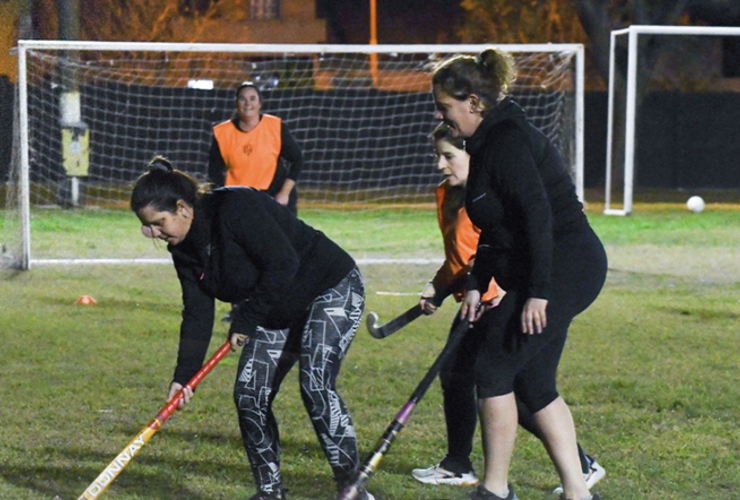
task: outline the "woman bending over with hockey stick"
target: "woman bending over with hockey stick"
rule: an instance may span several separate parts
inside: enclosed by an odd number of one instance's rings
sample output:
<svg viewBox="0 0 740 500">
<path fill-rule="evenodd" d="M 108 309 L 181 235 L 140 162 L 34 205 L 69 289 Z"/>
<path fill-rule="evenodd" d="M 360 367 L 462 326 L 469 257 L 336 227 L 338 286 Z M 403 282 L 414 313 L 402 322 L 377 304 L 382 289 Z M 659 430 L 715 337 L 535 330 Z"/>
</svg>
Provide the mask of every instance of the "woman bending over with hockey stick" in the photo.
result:
<svg viewBox="0 0 740 500">
<path fill-rule="evenodd" d="M 353 259 L 329 238 L 301 221 L 289 209 L 255 188 L 235 187 L 205 190 L 190 176 L 173 168 L 165 158 L 156 157 L 136 183 L 131 196 L 131 208 L 141 221 L 144 235 L 167 241 L 182 289 L 183 307 L 178 358 L 168 398 L 172 398 L 201 366 L 213 332 L 215 299 L 239 305 L 228 332 L 232 350 L 242 346 L 233 394 L 238 414 L 241 435 L 258 491 L 251 500 L 285 500 L 286 496 L 280 469 L 280 443 L 277 423 L 271 405 L 289 369 L 299 363 L 301 396 L 340 491 L 355 478 L 360 464 L 352 419 L 335 386 L 340 367 L 359 326 L 364 308 L 364 283 Z M 364 489 L 359 499 L 374 499 Z M 183 395 L 188 404 L 191 393 Z"/>
<path fill-rule="evenodd" d="M 448 125 L 453 136 L 466 139 L 465 146 L 470 156 L 470 171 L 465 194 L 465 208 L 471 220 L 481 231 L 475 260 L 460 316 L 474 322 L 484 337 L 475 362 L 475 378 L 486 468 L 480 486 L 468 496 L 472 500 L 516 499 L 508 478 L 518 422 L 516 396 L 532 414 L 538 431 L 559 475 L 564 492 L 563 498 L 574 500 L 599 499 L 589 492 L 580 465 L 574 423 L 567 405 L 557 392 L 556 373 L 570 322 L 596 299 L 605 281 L 607 266 L 605 249 L 590 226 L 562 158 L 548 138 L 528 122 L 524 112 L 506 93 L 516 74 L 510 56 L 496 49 L 487 49 L 477 56 L 456 56 L 441 63 L 434 71 L 431 87 L 437 111 L 435 117 Z M 506 293 L 496 308 L 489 308 L 481 299 L 493 275 Z"/>
<path fill-rule="evenodd" d="M 445 261 L 421 293 L 420 307 L 425 314 L 433 314 L 447 295 L 452 294 L 457 302 L 461 302 L 465 295 L 468 274 L 473 265 L 480 232 L 470 221 L 464 206 L 464 189 L 468 178 L 470 157 L 464 149 L 464 142 L 462 138 L 452 136 L 446 124 L 440 124 L 431 134 L 437 160 L 436 167 L 446 178 L 436 189 L 437 213 L 445 251 Z M 477 409 L 475 395 L 474 367 L 477 354 L 484 337 L 480 329 L 472 329 L 463 339 L 457 350 L 440 372 L 440 379 L 443 391 L 443 403 L 447 433 L 447 454 L 437 465 L 412 470 L 413 477 L 422 483 L 468 486 L 478 483 L 470 458 L 477 422 Z M 583 474 L 588 486 L 592 486 L 604 477 L 605 470 L 579 446 L 578 450 Z M 530 411 L 517 399 L 518 417 L 520 425 L 535 436 L 540 437 L 535 421 Z M 505 293 L 497 289 L 495 279 L 490 279 L 488 290 L 483 294 L 481 301 L 495 307 Z M 459 319 L 457 315 L 450 330 L 454 331 Z M 563 488 L 557 487 L 555 493 L 560 493 Z"/>
</svg>

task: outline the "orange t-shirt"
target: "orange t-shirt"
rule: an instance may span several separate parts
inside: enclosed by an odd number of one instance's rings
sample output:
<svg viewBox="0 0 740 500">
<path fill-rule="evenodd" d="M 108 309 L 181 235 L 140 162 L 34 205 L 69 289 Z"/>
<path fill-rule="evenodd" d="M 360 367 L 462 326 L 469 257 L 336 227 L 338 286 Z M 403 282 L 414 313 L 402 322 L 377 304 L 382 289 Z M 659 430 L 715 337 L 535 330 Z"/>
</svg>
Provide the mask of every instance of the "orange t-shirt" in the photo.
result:
<svg viewBox="0 0 740 500">
<path fill-rule="evenodd" d="M 458 302 L 462 301 L 466 291 L 465 287 L 457 284 L 468 274 L 470 261 L 475 257 L 480 231 L 470 220 L 466 211 L 464 205 L 456 212 L 454 217 L 449 217 L 450 210 L 445 210 L 445 205 L 450 202 L 449 195 L 451 187 L 445 179 L 435 190 L 438 220 L 444 243 L 445 260 L 435 275 L 432 282 L 436 290 L 441 290 L 451 286 L 451 291 Z M 491 279 L 488 290 L 482 296 L 481 301 L 490 301 L 498 296 L 498 290 L 495 280 Z"/>
<path fill-rule="evenodd" d="M 252 187 L 262 190 L 267 190 L 274 179 L 282 146 L 281 139 L 281 119 L 272 115 L 264 114 L 256 127 L 248 132 L 240 131 L 231 120 L 220 123 L 214 127 L 213 131 L 226 167 L 225 186 L 245 186 Z"/>
</svg>

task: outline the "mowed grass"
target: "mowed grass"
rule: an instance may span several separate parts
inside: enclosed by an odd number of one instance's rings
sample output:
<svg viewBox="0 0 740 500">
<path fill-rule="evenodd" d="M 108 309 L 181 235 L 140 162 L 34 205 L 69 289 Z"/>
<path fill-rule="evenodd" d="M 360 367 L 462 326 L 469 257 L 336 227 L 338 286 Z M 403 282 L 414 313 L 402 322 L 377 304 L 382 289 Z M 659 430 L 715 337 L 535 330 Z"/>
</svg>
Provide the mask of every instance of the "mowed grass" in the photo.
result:
<svg viewBox="0 0 740 500">
<path fill-rule="evenodd" d="M 53 207 L 33 209 L 31 216 L 31 259 L 101 259 L 114 258 L 131 259 L 167 257 L 166 245 L 141 237 L 139 221 L 132 212 L 126 210 L 87 208 L 63 209 Z M 309 223 L 314 223 L 351 252 L 357 258 L 440 258 L 441 243 L 436 223 L 436 213 L 432 204 L 419 207 L 407 208 L 356 210 L 314 209 L 301 209 L 301 217 Z M 17 220 L 7 217 L 0 210 L 0 244 L 5 236 L 16 240 L 20 231 Z"/>
<path fill-rule="evenodd" d="M 705 213 L 692 214 L 679 205 L 640 207 L 628 218 L 608 217 L 589 209 L 590 220 L 607 247 L 611 266 L 605 288 L 596 303 L 574 321 L 558 377 L 562 393 L 571 406 L 582 445 L 607 469 L 607 476 L 597 488 L 604 498 L 737 500 L 740 490 L 740 354 L 740 208 L 709 205 Z M 96 266 L 37 266 L 28 272 L 2 271 L 0 282 L 0 423 L 0 499 L 75 499 L 162 407 L 176 356 L 180 308 L 179 285 L 169 265 Z M 202 383 L 189 407 L 173 416 L 101 497 L 114 499 L 245 499 L 255 492 L 240 440 L 231 395 L 237 356 L 231 353 Z M 413 392 L 444 343 L 456 305 L 449 300 L 435 316 L 421 318 L 391 338 L 375 341 L 362 327 L 342 368 L 339 387 L 354 417 L 363 459 Z M 432 207 L 365 211 L 301 210 L 304 219 L 339 242 L 358 258 L 441 258 L 441 245 Z M 379 500 L 464 499 L 467 488 L 421 486 L 410 477 L 411 468 L 434 464 L 446 452 L 440 388 L 435 382 L 368 485 Z M 331 474 L 300 402 L 295 369 L 285 381 L 275 406 L 284 447 L 283 472 L 291 500 L 335 499 Z M 139 236 L 137 220 L 127 211 L 106 211 L 93 217 L 84 212 L 50 210 L 33 216 L 42 229 L 35 238 L 74 252 L 75 241 L 86 239 L 105 249 L 125 252 L 143 242 L 149 255 L 166 256 L 166 251 Z M 377 311 L 383 323 L 409 308 L 437 265 L 363 264 L 367 287 L 367 310 Z M 511 479 L 521 500 L 548 498 L 558 479 L 541 444 L 522 430 L 518 438 Z M 216 323 L 212 351 L 225 339 L 227 326 Z M 85 293 L 98 300 L 96 306 L 75 306 L 74 300 Z M 477 440 L 473 458 L 479 472 L 483 470 L 480 444 Z M 218 318 L 228 307 L 219 303 Z"/>
</svg>

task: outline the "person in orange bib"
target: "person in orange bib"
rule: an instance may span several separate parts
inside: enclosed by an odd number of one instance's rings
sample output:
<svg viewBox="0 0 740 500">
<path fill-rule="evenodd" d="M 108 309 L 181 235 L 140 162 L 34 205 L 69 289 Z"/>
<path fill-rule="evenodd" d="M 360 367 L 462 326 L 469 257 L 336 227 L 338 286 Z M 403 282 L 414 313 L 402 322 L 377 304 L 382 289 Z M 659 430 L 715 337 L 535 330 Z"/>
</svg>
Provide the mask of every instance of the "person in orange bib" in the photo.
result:
<svg viewBox="0 0 740 500">
<path fill-rule="evenodd" d="M 210 149 L 208 177 L 217 187 L 230 186 L 243 186 L 252 187 L 266 192 L 279 203 L 288 207 L 296 216 L 298 195 L 296 185 L 303 163 L 302 152 L 286 125 L 276 116 L 262 113 L 263 99 L 258 87 L 253 82 L 243 82 L 236 88 L 235 111 L 231 119 L 213 126 L 213 137 Z M 232 309 L 221 321 L 230 322 L 235 312 L 236 305 L 232 305 Z"/>
<path fill-rule="evenodd" d="M 450 135 L 449 127 L 441 123 L 431 134 L 437 160 L 437 168 L 446 178 L 436 187 L 436 199 L 438 220 L 444 243 L 445 260 L 421 293 L 420 306 L 425 314 L 433 314 L 447 296 L 452 295 L 458 303 L 464 299 L 467 288 L 467 276 L 474 263 L 480 231 L 471 221 L 464 206 L 465 186 L 468 178 L 470 157 L 464 149 L 464 139 Z M 478 481 L 470 459 L 477 422 L 477 406 L 475 394 L 474 368 L 479 346 L 482 341 L 481 331 L 472 328 L 461 342 L 455 354 L 439 373 L 443 394 L 443 403 L 447 433 L 447 453 L 441 461 L 429 467 L 412 469 L 412 475 L 416 480 L 426 484 L 442 484 L 464 486 L 476 485 Z M 604 477 L 605 470 L 578 445 L 584 480 L 590 488 Z M 528 431 L 539 438 L 540 434 L 531 412 L 524 406 L 519 404 L 519 424 Z M 492 279 L 481 300 L 495 307 L 505 294 Z M 460 316 L 456 316 L 450 331 L 454 331 Z M 563 487 L 557 487 L 555 493 L 560 494 Z"/>
<path fill-rule="evenodd" d="M 209 179 L 217 186 L 248 186 L 265 191 L 281 204 L 290 208 L 293 213 L 297 214 L 297 195 L 296 183 L 303 164 L 302 152 L 285 123 L 277 116 L 262 113 L 263 98 L 258 88 L 253 82 L 244 82 L 236 88 L 235 112 L 231 119 L 213 126 L 213 138 L 209 154 Z"/>
</svg>

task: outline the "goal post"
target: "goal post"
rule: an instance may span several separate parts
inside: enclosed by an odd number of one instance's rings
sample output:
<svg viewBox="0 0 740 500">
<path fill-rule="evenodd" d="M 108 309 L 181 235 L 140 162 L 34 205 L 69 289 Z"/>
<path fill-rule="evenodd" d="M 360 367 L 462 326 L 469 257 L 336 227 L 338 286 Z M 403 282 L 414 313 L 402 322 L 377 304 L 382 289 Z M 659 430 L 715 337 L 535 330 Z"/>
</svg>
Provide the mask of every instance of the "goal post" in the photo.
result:
<svg viewBox="0 0 740 500">
<path fill-rule="evenodd" d="M 433 203 L 433 192 L 441 177 L 433 167 L 428 136 L 434 126 L 434 107 L 430 92 L 432 67 L 439 61 L 459 53 L 476 54 L 490 46 L 512 53 L 519 75 L 510 92 L 531 119 L 558 147 L 571 170 L 579 198 L 583 201 L 584 48 L 579 44 L 431 45 L 315 45 L 54 41 L 20 40 L 18 44 L 18 153 L 5 188 L 18 196 L 7 196 L 6 219 L 19 219 L 21 228 L 15 237 L 5 234 L 17 224 L 4 224 L 0 240 L 6 247 L 1 265 L 27 269 L 33 265 L 64 263 L 147 263 L 161 260 L 161 253 L 142 237 L 132 241 L 137 220 L 125 211 L 132 184 L 155 153 L 169 157 L 177 167 L 205 180 L 213 124 L 229 119 L 234 109 L 233 91 L 241 81 L 252 80 L 260 87 L 264 100 L 263 111 L 281 117 L 304 152 L 304 167 L 298 182 L 300 206 L 374 207 Z M 131 221 L 120 235 L 113 228 L 123 220 Z M 104 230 L 114 241 L 98 240 Z"/>
<path fill-rule="evenodd" d="M 629 215 L 632 211 L 635 180 L 636 126 L 639 111 L 637 105 L 640 37 L 651 35 L 669 36 L 740 36 L 740 27 L 667 26 L 634 25 L 624 29 L 612 30 L 610 38 L 607 143 L 606 160 L 604 213 L 608 215 Z M 617 83 L 616 72 L 616 54 L 620 40 L 626 37 L 627 67 L 624 91 L 624 112 L 623 151 L 623 156 L 618 166 L 615 161 L 615 123 Z M 612 199 L 613 191 L 619 186 L 615 186 L 615 167 L 620 167 L 623 181 L 621 208 Z"/>
</svg>

